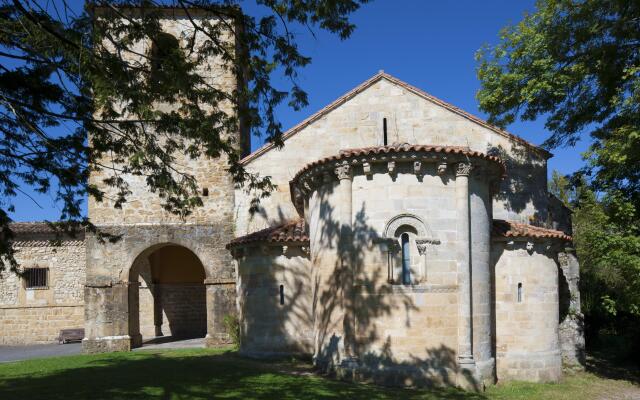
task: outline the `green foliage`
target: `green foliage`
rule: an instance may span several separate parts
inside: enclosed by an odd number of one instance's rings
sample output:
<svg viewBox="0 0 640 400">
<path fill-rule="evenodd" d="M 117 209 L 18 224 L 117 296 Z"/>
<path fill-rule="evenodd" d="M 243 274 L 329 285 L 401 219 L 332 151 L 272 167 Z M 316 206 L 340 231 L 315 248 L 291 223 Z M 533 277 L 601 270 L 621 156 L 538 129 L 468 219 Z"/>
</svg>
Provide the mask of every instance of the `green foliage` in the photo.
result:
<svg viewBox="0 0 640 400">
<path fill-rule="evenodd" d="M 224 315 L 223 321 L 225 328 L 230 338 L 235 349 L 239 349 L 240 345 L 240 326 L 239 321 L 236 315 Z"/>
<path fill-rule="evenodd" d="M 598 196 L 587 184 L 584 179 L 576 179 L 572 182 L 554 171 L 549 186 L 550 191 L 560 198 L 566 199 L 566 204 L 573 210 L 573 238 L 580 264 L 581 272 L 580 282 L 582 309 L 586 317 L 589 339 L 595 339 L 604 330 L 626 336 L 632 347 L 627 349 L 629 354 L 635 351 L 640 351 L 640 328 L 640 239 L 640 216 L 636 207 L 619 192 L 613 191 L 602 193 Z"/>
<path fill-rule="evenodd" d="M 60 224 L 52 225 L 62 233 L 85 228 L 105 238 L 117 240 L 99 232 L 83 214 L 82 205 L 87 195 L 100 202 L 107 196 L 119 208 L 125 203 L 130 192 L 126 176 L 143 176 L 150 191 L 158 193 L 167 211 L 185 217 L 202 204 L 192 172 L 179 162 L 180 156 L 222 158 L 236 184 L 255 194 L 253 206 L 273 188 L 268 177 L 248 173 L 239 162 L 244 153 L 232 132 L 260 135 L 278 146 L 282 145 L 282 128 L 275 114 L 276 107 L 283 103 L 297 110 L 307 104 L 307 95 L 297 82 L 298 71 L 312 60 L 299 52 L 294 32 L 323 29 L 346 39 L 355 29 L 348 16 L 369 0 L 294 1 L 256 0 L 254 16 L 244 11 L 241 0 L 182 0 L 166 1 L 142 0 L 91 1 L 82 9 L 68 1 L 0 0 L 0 203 L 0 269 L 17 267 L 8 243 L 11 239 L 8 213 L 16 209 L 12 199 L 27 187 L 52 196 L 60 206 Z M 162 33 L 160 20 L 167 14 L 181 13 L 185 29 L 178 39 Z M 239 78 L 238 85 L 220 85 L 212 80 L 212 65 L 218 65 Z M 108 172 L 100 187 L 88 180 L 90 172 L 99 168 Z M 286 83 L 275 85 L 274 77 Z M 91 147 L 86 138 L 91 133 Z"/>
<path fill-rule="evenodd" d="M 565 176 L 554 170 L 552 173 L 552 177 L 548 187 L 549 192 L 557 197 L 565 206 L 570 207 L 571 202 L 573 199 L 574 194 L 571 190 L 570 180 Z"/>
<path fill-rule="evenodd" d="M 500 34 L 500 45 L 482 48 L 477 55 L 479 62 L 478 75 L 482 86 L 477 95 L 481 109 L 489 113 L 491 122 L 504 126 L 520 118 L 530 121 L 539 117 L 546 118 L 546 128 L 553 133 L 544 144 L 550 147 L 576 143 L 583 131 L 589 131 L 594 142 L 585 156 L 589 162 L 586 170 L 592 177 L 592 184 L 596 190 L 615 190 L 635 203 L 636 209 L 640 203 L 640 72 L 640 2 L 624 0 L 537 0 L 535 13 L 526 15 L 520 23 L 504 28 Z"/>
<path fill-rule="evenodd" d="M 586 313 L 596 316 L 625 314 L 640 317 L 638 310 L 640 303 L 640 242 L 639 219 L 634 206 L 617 193 L 605 193 L 600 200 L 590 189 L 583 188 L 574 208 L 574 240 L 582 271 L 582 303 Z"/>
<path fill-rule="evenodd" d="M 638 314 L 640 303 L 640 174 L 640 33 L 640 2 L 624 0 L 537 0 L 535 12 L 525 15 L 522 21 L 501 31 L 499 45 L 482 48 L 477 54 L 481 87 L 477 95 L 481 109 L 489 113 L 490 122 L 503 126 L 513 122 L 518 118 L 529 120 L 544 118 L 551 135 L 544 143 L 549 148 L 575 144 L 584 132 L 590 132 L 592 145 L 584 155 L 588 165 L 572 179 L 572 190 L 565 179 L 554 174 L 549 188 L 566 204 L 571 203 L 574 213 L 574 239 L 581 265 L 582 304 L 589 324 L 595 331 L 604 326 L 619 331 L 632 332 L 636 343 L 640 342 L 640 334 Z"/>
</svg>

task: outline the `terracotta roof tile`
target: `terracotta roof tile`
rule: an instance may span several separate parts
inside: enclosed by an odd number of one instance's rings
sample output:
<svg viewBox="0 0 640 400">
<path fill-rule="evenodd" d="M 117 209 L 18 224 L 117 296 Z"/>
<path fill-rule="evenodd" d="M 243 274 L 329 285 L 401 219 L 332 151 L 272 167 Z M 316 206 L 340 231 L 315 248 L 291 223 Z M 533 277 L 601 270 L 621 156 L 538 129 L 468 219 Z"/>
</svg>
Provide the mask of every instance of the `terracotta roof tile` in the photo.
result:
<svg viewBox="0 0 640 400">
<path fill-rule="evenodd" d="M 49 224 L 43 221 L 39 221 L 37 222 L 18 222 L 10 223 L 9 227 L 13 233 L 18 234 L 41 233 L 54 233 L 55 231 Z"/>
<path fill-rule="evenodd" d="M 9 224 L 9 228 L 16 237 L 25 236 L 45 236 L 58 239 L 67 239 L 71 238 L 81 240 L 83 240 L 85 233 L 84 228 L 77 226 L 75 232 L 72 231 L 72 227 L 70 226 L 59 225 L 56 230 L 56 222 L 36 221 L 31 222 L 14 222 Z"/>
<path fill-rule="evenodd" d="M 423 152 L 438 153 L 453 154 L 485 159 L 499 164 L 503 174 L 507 171 L 504 163 L 498 156 L 487 155 L 481 152 L 471 150 L 467 147 L 455 146 L 421 145 L 402 144 L 402 145 L 368 147 L 342 150 L 336 155 L 323 158 L 305 165 L 294 177 L 291 181 L 294 181 L 301 175 L 309 169 L 315 166 L 329 162 L 342 160 L 347 158 L 371 155 L 396 154 L 406 152 Z"/>
<path fill-rule="evenodd" d="M 564 233 L 564 232 L 511 221 L 499 220 L 493 220 L 492 232 L 493 236 L 512 238 L 522 237 L 537 238 L 542 238 L 557 239 L 565 241 L 572 241 L 572 237 Z"/>
<path fill-rule="evenodd" d="M 299 219 L 297 220 L 288 222 L 277 226 L 271 227 L 239 237 L 227 244 L 226 248 L 228 249 L 253 243 L 263 242 L 270 243 L 281 243 L 279 244 L 292 243 L 309 242 L 309 237 L 307 233 L 307 228 L 304 219 Z"/>
</svg>

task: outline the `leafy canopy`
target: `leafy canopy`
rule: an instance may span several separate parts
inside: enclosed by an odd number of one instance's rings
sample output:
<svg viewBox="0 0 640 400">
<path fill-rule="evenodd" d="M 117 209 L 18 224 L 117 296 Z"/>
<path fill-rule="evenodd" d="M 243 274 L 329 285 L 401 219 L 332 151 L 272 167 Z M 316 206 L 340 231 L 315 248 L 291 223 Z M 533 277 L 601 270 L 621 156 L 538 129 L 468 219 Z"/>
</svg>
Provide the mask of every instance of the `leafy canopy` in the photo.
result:
<svg viewBox="0 0 640 400">
<path fill-rule="evenodd" d="M 549 185 L 549 191 L 557 197 L 572 210 L 574 244 L 580 261 L 582 310 L 589 318 L 599 320 L 611 320 L 620 315 L 629 315 L 640 318 L 640 229 L 638 209 L 618 192 L 612 191 L 598 195 L 588 185 L 584 179 L 576 178 L 571 180 L 554 170 Z"/>
<path fill-rule="evenodd" d="M 295 110 L 307 105 L 307 95 L 297 82 L 298 71 L 312 60 L 299 51 L 293 27 L 303 31 L 323 28 L 346 40 L 355 28 L 348 16 L 369 0 L 256 0 L 251 12 L 246 12 L 240 0 L 178 0 L 166 2 L 151 0 L 95 1 L 81 9 L 66 0 L 0 0 L 0 193 L 0 269 L 17 267 L 10 244 L 11 236 L 9 212 L 15 210 L 14 197 L 28 185 L 38 192 L 51 194 L 61 206 L 60 222 L 51 225 L 59 231 L 72 232 L 82 226 L 106 238 L 82 213 L 82 203 L 88 194 L 100 202 L 107 194 L 106 186 L 116 207 L 121 207 L 130 192 L 125 176 L 132 175 L 144 176 L 149 190 L 159 194 L 166 210 L 184 217 L 202 204 L 193 176 L 176 162 L 178 156 L 224 158 L 235 183 L 255 192 L 258 199 L 271 189 L 269 178 L 247 173 L 239 163 L 242 152 L 236 136 L 227 134 L 241 130 L 280 145 L 282 128 L 275 114 L 276 107 L 284 102 Z M 163 33 L 160 19 L 170 12 L 179 12 L 189 25 L 182 37 L 174 38 Z M 211 81 L 211 59 L 239 78 L 240 83 L 232 90 Z M 90 172 L 100 168 L 110 171 L 110 177 L 99 185 L 88 181 Z M 272 79 L 276 74 L 289 83 L 277 88 Z M 141 43 L 150 43 L 155 50 L 145 52 Z"/>
<path fill-rule="evenodd" d="M 504 126 L 520 118 L 530 121 L 539 117 L 546 118 L 546 127 L 552 134 L 544 144 L 549 147 L 576 144 L 582 132 L 588 131 L 594 142 L 585 156 L 589 164 L 584 172 L 591 175 L 595 190 L 614 190 L 640 205 L 640 2 L 625 0 L 537 0 L 535 12 L 525 16 L 520 23 L 504 28 L 500 35 L 501 42 L 496 46 L 483 48 L 476 54 L 479 61 L 478 76 L 482 85 L 477 95 L 481 109 L 489 113 L 491 122 Z"/>
</svg>

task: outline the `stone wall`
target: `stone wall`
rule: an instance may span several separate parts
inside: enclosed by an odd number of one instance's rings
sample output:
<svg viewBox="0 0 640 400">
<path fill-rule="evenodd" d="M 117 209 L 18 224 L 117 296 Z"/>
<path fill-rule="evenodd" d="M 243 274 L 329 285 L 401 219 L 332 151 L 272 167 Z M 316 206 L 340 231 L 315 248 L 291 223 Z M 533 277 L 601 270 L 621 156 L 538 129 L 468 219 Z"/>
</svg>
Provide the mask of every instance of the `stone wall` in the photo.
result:
<svg viewBox="0 0 640 400">
<path fill-rule="evenodd" d="M 253 357 L 266 357 L 287 354 L 302 354 L 311 355 L 313 351 L 313 298 L 309 259 L 299 246 L 290 246 L 285 249 L 275 246 L 266 246 L 262 248 L 253 246 L 238 251 L 238 301 L 240 320 L 241 345 L 240 352 L 245 355 Z M 282 286 L 282 300 L 281 297 L 280 286 Z"/>
<path fill-rule="evenodd" d="M 222 319 L 228 312 L 235 313 L 235 267 L 232 257 L 224 247 L 232 235 L 232 221 L 220 221 L 218 225 L 207 225 L 203 226 L 186 224 L 164 225 L 145 225 L 103 228 L 123 237 L 116 243 L 101 244 L 91 234 L 87 238 L 87 258 L 88 262 L 86 302 L 88 306 L 85 347 L 86 351 L 103 351 L 102 345 L 96 342 L 106 337 L 117 337 L 123 342 L 129 342 L 129 293 L 130 279 L 139 286 L 138 277 L 130 278 L 131 267 L 139 261 L 149 257 L 153 252 L 165 246 L 180 246 L 192 252 L 202 264 L 205 273 L 206 297 L 207 334 L 219 341 L 223 340 L 227 337 Z M 142 294 L 141 307 L 148 307 L 151 301 L 146 294 L 149 289 L 137 288 Z M 148 333 L 149 322 L 140 321 Z M 128 349 L 130 344 L 123 344 L 119 349 Z M 145 281 L 148 288 L 150 281 Z"/>
<path fill-rule="evenodd" d="M 358 164 L 369 160 L 362 156 L 356 161 L 342 163 L 335 170 L 339 180 L 329 175 L 311 189 L 305 213 L 309 221 L 311 255 L 315 298 L 319 299 L 314 328 L 317 341 L 314 356 L 318 364 L 341 367 L 355 355 L 360 363 L 359 372 L 371 377 L 403 375 L 414 384 L 435 383 L 475 387 L 483 380 L 494 382 L 491 345 L 490 272 L 489 268 L 490 220 L 489 174 L 471 174 L 468 168 L 460 169 L 455 157 L 448 155 L 444 164 L 437 158 L 422 164 L 419 175 L 415 170 L 414 157 L 398 155 L 391 174 L 387 163 L 377 162 L 366 169 Z M 398 272 L 400 239 L 408 234 L 410 281 L 404 280 Z M 467 371 L 460 366 L 459 359 L 464 348 L 473 364 Z M 321 180 L 304 175 L 307 182 Z M 473 274 L 470 268 L 469 259 L 474 260 Z M 474 293 L 472 308 L 471 285 Z"/>
<path fill-rule="evenodd" d="M 51 234 L 34 233 L 29 235 L 19 234 L 14 245 L 17 260 L 21 270 L 36 267 L 49 268 L 48 289 L 26 289 L 24 279 L 11 272 L 5 270 L 0 278 L 0 344 L 21 344 L 44 343 L 55 341 L 61 329 L 72 328 L 81 328 L 83 324 L 85 268 L 85 247 L 82 238 L 76 239 L 64 238 L 59 246 L 50 241 L 54 238 Z"/>
<path fill-rule="evenodd" d="M 569 248 L 565 248 L 563 252 L 559 253 L 558 258 L 560 266 L 559 284 L 560 304 L 560 324 L 559 331 L 563 365 L 580 369 L 584 367 L 585 358 L 584 316 L 581 312 L 581 307 L 579 285 L 579 264 L 573 249 Z"/>
<path fill-rule="evenodd" d="M 550 242 L 530 242 L 534 247 L 527 249 L 527 240 L 509 243 L 497 241 L 493 242 L 492 257 L 495 264 L 495 311 L 496 315 L 495 330 L 497 374 L 498 380 L 521 380 L 541 382 L 558 381 L 562 375 L 558 327 L 559 322 L 558 269 L 553 248 L 549 249 Z"/>
<path fill-rule="evenodd" d="M 206 290 L 204 284 L 156 284 L 154 287 L 157 311 L 162 313 L 161 332 L 164 336 L 169 335 L 180 338 L 193 338 L 204 337 L 207 331 L 206 326 Z"/>
<path fill-rule="evenodd" d="M 102 202 L 89 196 L 89 214 L 93 223 L 101 225 L 111 225 L 145 223 L 179 223 L 183 221 L 182 217 L 170 213 L 162 207 L 163 200 L 158 193 L 150 192 L 144 175 L 132 175 L 106 169 L 91 171 L 90 182 L 106 193 Z M 175 153 L 174 167 L 181 173 L 190 174 L 196 179 L 203 206 L 195 209 L 193 213 L 186 218 L 188 222 L 202 224 L 210 223 L 223 219 L 230 219 L 233 212 L 233 184 L 227 170 L 228 166 L 226 157 L 212 158 L 203 155 L 194 159 L 185 154 Z M 189 18 L 179 10 L 170 10 L 175 14 L 168 18 L 159 20 L 162 30 L 178 39 L 182 48 L 187 49 L 192 45 L 196 47 L 208 39 L 204 33 L 196 32 Z M 207 69 L 200 72 L 209 84 L 219 89 L 232 94 L 238 83 L 231 69 L 226 67 L 224 62 L 220 56 L 211 56 L 206 64 Z M 116 209 L 112 200 L 117 198 L 116 190 L 103 183 L 115 174 L 129 184 L 130 193 L 121 208 Z M 139 54 L 148 54 L 152 44 L 151 40 L 136 42 L 131 49 Z M 230 102 L 221 102 L 220 111 L 231 114 L 235 112 Z M 149 62 L 141 57 L 131 53 L 132 62 Z M 217 18 L 209 17 L 209 23 L 214 24 L 220 23 Z M 232 43 L 233 37 L 225 34 L 223 40 Z M 111 165 L 110 160 L 104 159 L 101 165 Z M 236 141 L 238 152 L 243 144 Z M 239 132 L 230 132 L 229 135 L 239 136 Z M 206 188 L 209 194 L 205 197 L 202 191 Z M 195 34 L 195 42 L 189 42 Z M 160 108 L 168 106 L 157 104 Z"/>
<path fill-rule="evenodd" d="M 15 307 L 17 308 L 0 307 L 0 345 L 25 345 L 51 343 L 57 341 L 61 329 L 82 328 L 84 321 L 84 305 L 57 306 L 51 305 L 47 306 Z"/>
<path fill-rule="evenodd" d="M 101 243 L 92 236 L 87 239 L 87 288 L 84 299 L 87 305 L 85 351 L 127 350 L 138 342 L 140 327 L 146 333 L 150 333 L 149 320 L 134 321 L 129 318 L 130 308 L 149 307 L 150 287 L 141 289 L 137 278 L 130 280 L 129 273 L 135 261 L 148 256 L 162 246 L 177 245 L 190 249 L 201 261 L 205 269 L 207 336 L 207 344 L 213 344 L 227 340 L 222 318 L 226 313 L 235 312 L 234 292 L 235 274 L 233 260 L 224 247 L 234 236 L 234 187 L 225 157 L 211 158 L 204 155 L 194 158 L 186 154 L 174 154 L 176 168 L 195 177 L 203 205 L 184 218 L 168 213 L 163 207 L 163 199 L 148 189 L 145 176 L 120 175 L 129 185 L 130 194 L 120 210 L 110 200 L 113 190 L 104 183 L 114 173 L 107 169 L 92 171 L 90 182 L 106 192 L 105 200 L 101 202 L 89 198 L 89 216 L 93 222 L 106 231 L 119 235 L 122 239 L 115 243 Z M 211 56 L 204 71 L 209 83 L 219 89 L 230 93 L 236 89 L 237 81 L 232 69 L 226 67 L 221 57 Z M 172 14 L 160 21 L 163 31 L 176 37 L 184 48 L 194 33 L 189 17 L 179 10 L 172 10 Z M 227 132 L 222 136 L 231 137 L 240 152 L 243 145 L 240 141 L 241 132 Z M 151 41 L 135 43 L 134 48 L 141 54 L 150 50 Z M 221 102 L 220 111 L 230 113 L 236 112 L 229 102 Z M 206 38 L 204 34 L 196 32 L 194 46 L 200 45 Z M 232 45 L 232 35 L 228 34 L 222 40 Z M 204 16 L 213 24 L 221 23 L 218 19 Z M 168 108 L 167 104 L 158 104 L 158 108 Z"/>
<path fill-rule="evenodd" d="M 241 235 L 296 218 L 297 214 L 291 202 L 288 182 L 305 164 L 336 154 L 343 149 L 382 145 L 382 130 L 383 118 L 387 119 L 389 143 L 431 144 L 438 145 L 467 146 L 480 152 L 498 155 L 507 163 L 507 177 L 502 181 L 499 192 L 493 201 L 493 218 L 523 221 L 545 218 L 547 206 L 546 160 L 543 154 L 424 98 L 386 78 L 379 78 L 341 99 L 338 106 L 309 122 L 302 123 L 300 128 L 295 128 L 296 133 L 286 139 L 283 150 L 259 151 L 246 162 L 246 168 L 263 176 L 271 176 L 276 189 L 269 198 L 261 200 L 262 211 L 252 216 L 248 212 L 251 196 L 240 189 L 236 191 L 237 235 Z"/>
</svg>

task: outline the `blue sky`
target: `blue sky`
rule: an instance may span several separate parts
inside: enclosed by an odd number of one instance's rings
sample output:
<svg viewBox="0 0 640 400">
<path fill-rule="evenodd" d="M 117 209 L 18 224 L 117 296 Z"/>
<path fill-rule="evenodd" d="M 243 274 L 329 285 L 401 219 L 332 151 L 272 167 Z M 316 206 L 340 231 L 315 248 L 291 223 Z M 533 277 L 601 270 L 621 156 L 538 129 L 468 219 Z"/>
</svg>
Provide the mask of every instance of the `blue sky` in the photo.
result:
<svg viewBox="0 0 640 400">
<path fill-rule="evenodd" d="M 300 84 L 309 93 L 309 106 L 298 113 L 284 107 L 279 108 L 278 115 L 285 129 L 294 125 L 373 75 L 381 69 L 450 103 L 478 116 L 485 117 L 478 109 L 475 94 L 479 87 L 476 72 L 475 52 L 484 44 L 497 44 L 500 29 L 510 23 L 517 23 L 526 11 L 534 11 L 534 0 L 469 0 L 447 1 L 415 0 L 375 0 L 354 14 L 352 20 L 358 27 L 349 40 L 343 41 L 332 35 L 315 30 L 316 38 L 300 28 L 300 43 L 303 53 L 313 58 L 312 64 L 301 71 Z M 15 221 L 54 220 L 59 216 L 58 208 L 48 195 L 36 195 L 24 188 L 36 198 L 38 205 L 24 195 L 15 199 L 16 211 L 10 215 Z M 583 165 L 580 155 L 589 144 L 582 141 L 577 147 L 553 150 L 555 156 L 549 160 L 549 175 L 554 168 L 565 174 L 574 171 Z M 541 144 L 548 135 L 544 128 L 544 121 L 516 122 L 508 127 L 509 131 L 537 144 Z M 254 149 L 260 144 L 253 138 Z"/>
</svg>

